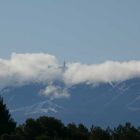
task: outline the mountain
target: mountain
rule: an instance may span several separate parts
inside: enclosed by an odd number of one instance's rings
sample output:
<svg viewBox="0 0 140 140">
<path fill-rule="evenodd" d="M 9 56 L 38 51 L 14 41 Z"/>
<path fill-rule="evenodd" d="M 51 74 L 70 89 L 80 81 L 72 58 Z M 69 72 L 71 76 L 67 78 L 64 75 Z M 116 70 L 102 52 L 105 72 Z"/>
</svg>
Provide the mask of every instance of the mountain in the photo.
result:
<svg viewBox="0 0 140 140">
<path fill-rule="evenodd" d="M 99 85 L 82 84 L 76 85 L 68 89 L 70 97 L 66 99 L 58 99 L 50 100 L 49 98 L 41 96 L 39 93 L 41 89 L 46 86 L 39 84 L 32 84 L 26 85 L 19 87 L 14 87 L 6 88 L 1 91 L 1 95 L 3 96 L 6 103 L 11 112 L 11 113 L 15 120 L 21 123 L 27 118 L 31 117 L 35 118 L 42 115 L 47 115 L 56 117 L 62 120 L 63 122 L 68 123 L 70 122 L 81 123 L 81 122 L 88 126 L 91 126 L 91 124 L 98 125 L 104 127 L 111 126 L 115 126 L 121 123 L 128 121 L 132 122 L 134 125 L 138 126 L 140 123 L 140 79 L 133 79 L 125 81 L 109 84 L 97 84 Z M 57 81 L 55 84 L 60 86 L 64 86 L 63 84 Z"/>
</svg>

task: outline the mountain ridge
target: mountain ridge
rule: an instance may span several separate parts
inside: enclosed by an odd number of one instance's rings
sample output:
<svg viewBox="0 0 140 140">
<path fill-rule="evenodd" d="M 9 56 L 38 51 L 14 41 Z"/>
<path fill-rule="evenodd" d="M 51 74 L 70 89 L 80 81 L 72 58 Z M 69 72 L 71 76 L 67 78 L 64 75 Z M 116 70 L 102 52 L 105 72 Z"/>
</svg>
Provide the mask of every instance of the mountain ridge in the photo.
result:
<svg viewBox="0 0 140 140">
<path fill-rule="evenodd" d="M 119 123 L 122 123 L 126 121 L 130 121 L 136 125 L 140 124 L 140 101 L 139 103 L 140 97 L 140 78 L 136 78 L 125 81 L 111 84 L 110 83 L 94 85 L 86 84 L 82 83 L 68 88 L 68 91 L 71 97 L 64 99 L 55 99 L 51 100 L 49 97 L 45 97 L 39 94 L 41 89 L 47 85 L 39 84 L 32 84 L 19 87 L 7 88 L 5 89 L 8 90 L 4 93 L 2 95 L 15 120 L 16 120 L 20 123 L 26 120 L 26 118 L 31 117 L 35 118 L 42 115 L 47 115 L 56 117 L 62 119 L 66 123 L 73 122 L 78 123 L 82 122 L 89 126 L 92 124 L 99 125 L 104 127 L 108 125 L 113 126 Z M 65 86 L 62 82 L 56 81 L 53 85 Z"/>
</svg>

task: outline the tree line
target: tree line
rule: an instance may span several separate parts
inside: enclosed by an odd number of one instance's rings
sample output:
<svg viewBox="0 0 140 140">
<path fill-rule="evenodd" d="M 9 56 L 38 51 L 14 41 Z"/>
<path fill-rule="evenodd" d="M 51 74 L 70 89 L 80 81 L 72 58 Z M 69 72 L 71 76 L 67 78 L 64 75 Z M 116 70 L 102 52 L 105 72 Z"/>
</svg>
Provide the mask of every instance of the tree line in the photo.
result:
<svg viewBox="0 0 140 140">
<path fill-rule="evenodd" d="M 91 128 L 87 128 L 85 125 L 81 124 L 76 125 L 75 123 L 70 123 L 66 125 L 63 124 L 61 120 L 59 120 L 53 117 L 43 116 L 40 117 L 36 119 L 31 118 L 27 119 L 24 123 L 20 125 L 16 125 L 16 122 L 12 119 L 8 109 L 7 108 L 5 103 L 4 105 L 3 99 L 4 98 L 0 97 L 0 140 L 140 140 L 140 128 L 135 128 L 132 124 L 128 122 L 123 125 L 120 125 L 112 129 L 108 127 L 107 129 L 103 129 L 103 128 L 92 125 Z"/>
</svg>

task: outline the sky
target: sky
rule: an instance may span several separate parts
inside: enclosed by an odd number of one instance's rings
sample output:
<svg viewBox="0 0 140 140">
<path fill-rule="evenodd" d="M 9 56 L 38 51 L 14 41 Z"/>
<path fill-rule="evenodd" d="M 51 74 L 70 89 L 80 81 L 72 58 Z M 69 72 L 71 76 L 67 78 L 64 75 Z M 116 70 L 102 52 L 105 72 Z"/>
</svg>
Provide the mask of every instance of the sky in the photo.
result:
<svg viewBox="0 0 140 140">
<path fill-rule="evenodd" d="M 37 95 L 45 97 L 45 101 L 47 96 L 51 100 L 62 98 L 70 98 L 69 88 L 75 85 L 83 83 L 95 86 L 101 83 L 108 83 L 113 86 L 115 82 L 117 83 L 131 79 L 140 77 L 140 0 L 4 0 L 0 0 L 0 90 L 9 87 L 18 87 L 36 83 L 43 84 L 44 86 Z M 55 81 L 60 81 L 65 85 L 56 85 Z M 65 60 L 66 62 L 66 68 L 62 65 Z M 19 101 L 16 97 L 14 101 Z M 21 110 L 19 109 L 13 108 L 16 110 Z M 40 106 L 40 103 L 36 103 Z"/>
<path fill-rule="evenodd" d="M 57 57 L 61 61 L 76 62 L 80 62 L 88 64 L 97 63 L 101 63 L 108 60 L 119 61 L 140 60 L 140 16 L 139 18 L 140 10 L 140 0 L 69 0 L 40 0 L 42 1 L 34 0 L 26 0 L 22 1 L 16 0 L 8 0 L 6 1 L 0 1 L 0 58 L 9 58 L 13 52 L 20 53 L 39 53 L 41 52 L 51 54 Z"/>
</svg>

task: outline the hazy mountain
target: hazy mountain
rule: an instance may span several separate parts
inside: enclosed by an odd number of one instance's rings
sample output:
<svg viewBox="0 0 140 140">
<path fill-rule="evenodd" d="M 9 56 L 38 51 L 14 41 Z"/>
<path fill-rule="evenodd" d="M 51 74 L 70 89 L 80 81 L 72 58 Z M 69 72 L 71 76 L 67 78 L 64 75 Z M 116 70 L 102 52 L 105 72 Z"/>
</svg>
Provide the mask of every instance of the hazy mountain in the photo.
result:
<svg viewBox="0 0 140 140">
<path fill-rule="evenodd" d="M 44 88 L 44 85 L 36 84 L 32 84 L 20 87 L 14 88 L 7 88 L 2 90 L 1 92 L 13 116 L 19 123 L 24 121 L 26 118 L 33 117 L 37 117 L 41 115 L 49 115 L 54 116 L 60 119 L 66 123 L 71 122 L 79 123 L 82 122 L 88 126 L 92 124 L 103 126 L 114 126 L 118 124 L 126 121 L 130 121 L 136 125 L 140 124 L 140 79 L 132 79 L 127 81 L 118 83 L 110 84 L 100 84 L 95 86 L 91 85 L 83 84 L 76 85 L 68 89 L 69 93 L 70 93 L 70 97 L 66 99 L 60 99 L 50 100 L 49 98 L 41 96 L 39 93 L 42 88 Z M 63 83 L 57 81 L 55 84 L 60 86 L 64 86 Z"/>
</svg>

